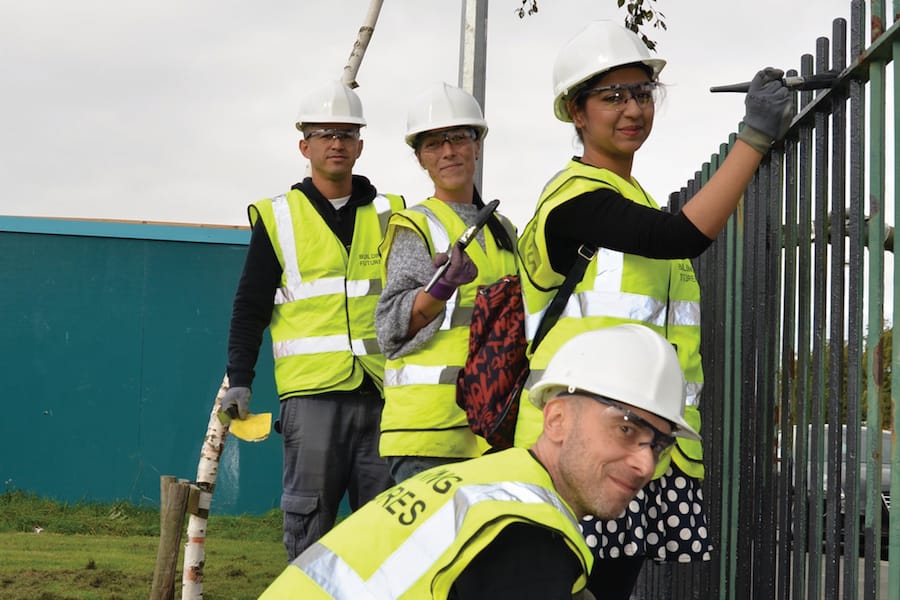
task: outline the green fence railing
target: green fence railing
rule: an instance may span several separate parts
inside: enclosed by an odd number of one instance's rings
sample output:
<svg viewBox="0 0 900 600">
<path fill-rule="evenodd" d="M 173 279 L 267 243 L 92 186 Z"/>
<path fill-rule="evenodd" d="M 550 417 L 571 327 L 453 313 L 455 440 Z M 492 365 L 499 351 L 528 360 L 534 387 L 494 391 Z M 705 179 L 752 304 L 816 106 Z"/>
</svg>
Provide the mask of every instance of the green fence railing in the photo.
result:
<svg viewBox="0 0 900 600">
<path fill-rule="evenodd" d="M 900 172 L 900 126 L 896 121 L 900 77 L 900 21 L 886 27 L 884 3 L 852 1 L 849 33 L 846 19 L 835 19 L 831 37 L 816 39 L 815 54 L 802 55 L 798 75 L 837 73 L 831 89 L 796 93 L 797 115 L 783 144 L 771 151 L 754 177 L 741 205 L 716 243 L 694 264 L 703 290 L 703 352 L 706 381 L 702 403 L 707 473 L 704 489 L 715 552 L 710 563 L 647 565 L 634 595 L 639 598 L 804 599 L 900 599 L 900 508 L 889 501 L 900 494 L 900 415 L 893 378 L 900 377 L 900 351 L 892 350 L 892 324 L 900 282 L 900 265 L 887 274 L 885 264 L 893 262 L 893 235 L 885 214 L 900 205 L 893 174 Z M 684 188 L 670 196 L 669 208 L 676 211 L 710 178 L 735 142 L 734 134 Z"/>
</svg>

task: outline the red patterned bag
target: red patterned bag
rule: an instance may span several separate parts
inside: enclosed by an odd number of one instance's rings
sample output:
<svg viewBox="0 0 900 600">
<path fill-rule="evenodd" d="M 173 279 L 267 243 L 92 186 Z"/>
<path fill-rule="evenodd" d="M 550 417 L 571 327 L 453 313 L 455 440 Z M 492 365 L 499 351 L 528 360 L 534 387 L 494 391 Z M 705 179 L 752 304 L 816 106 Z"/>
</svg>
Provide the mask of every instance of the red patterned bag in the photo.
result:
<svg viewBox="0 0 900 600">
<path fill-rule="evenodd" d="M 524 326 L 524 312 L 521 283 L 518 275 L 509 275 L 480 289 L 475 300 L 470 330 L 469 353 L 465 366 L 459 371 L 457 382 L 457 404 L 465 410 L 471 430 L 483 437 L 496 449 L 512 447 L 519 405 L 518 401 L 529 373 L 526 351 L 527 343 Z"/>
<path fill-rule="evenodd" d="M 466 413 L 470 427 L 475 433 L 484 437 L 494 449 L 504 449 L 513 445 L 520 396 L 530 372 L 526 351 L 528 346 L 524 324 L 524 310 L 521 282 L 519 275 L 508 275 L 481 289 L 476 296 L 470 329 L 469 352 L 467 359 L 457 378 L 457 403 Z M 581 280 L 597 249 L 582 244 L 578 250 L 572 267 L 545 310 L 532 341 L 533 349 L 537 347 L 559 318 L 576 286 Z"/>
</svg>

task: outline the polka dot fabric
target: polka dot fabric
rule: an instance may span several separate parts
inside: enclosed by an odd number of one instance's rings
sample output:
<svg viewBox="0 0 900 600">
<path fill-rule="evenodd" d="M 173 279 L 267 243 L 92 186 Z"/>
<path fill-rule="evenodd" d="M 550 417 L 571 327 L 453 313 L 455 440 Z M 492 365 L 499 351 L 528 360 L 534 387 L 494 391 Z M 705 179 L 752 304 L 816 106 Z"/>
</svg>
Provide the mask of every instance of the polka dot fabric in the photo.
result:
<svg viewBox="0 0 900 600">
<path fill-rule="evenodd" d="M 663 476 L 649 483 L 629 505 L 619 518 L 607 521 L 598 520 L 593 517 L 586 517 L 580 524 L 586 542 L 598 558 L 612 558 L 641 556 L 661 562 L 678 562 L 709 561 L 712 547 L 708 540 L 707 521 L 700 482 L 687 476 L 673 463 Z"/>
</svg>

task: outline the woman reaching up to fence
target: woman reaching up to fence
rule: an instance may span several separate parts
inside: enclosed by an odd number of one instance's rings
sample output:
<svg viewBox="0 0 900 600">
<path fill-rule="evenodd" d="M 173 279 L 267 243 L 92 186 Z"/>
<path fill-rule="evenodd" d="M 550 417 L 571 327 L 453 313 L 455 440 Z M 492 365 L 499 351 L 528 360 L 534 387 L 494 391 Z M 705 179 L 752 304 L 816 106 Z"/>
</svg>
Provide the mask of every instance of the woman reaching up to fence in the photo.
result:
<svg viewBox="0 0 900 600">
<path fill-rule="evenodd" d="M 554 63 L 554 113 L 558 120 L 572 123 L 583 150 L 545 185 L 535 213 L 519 238 L 518 249 L 529 340 L 555 292 L 578 260 L 590 260 L 562 315 L 531 358 L 532 377 L 538 377 L 555 351 L 568 339 L 584 331 L 629 322 L 643 323 L 662 334 L 675 346 L 687 381 L 687 419 L 695 429 L 700 430 L 699 402 L 703 379 L 700 357 L 699 288 L 689 259 L 702 253 L 723 228 L 771 144 L 787 133 L 792 113 L 791 94 L 782 82 L 783 72 L 769 68 L 757 72 L 746 98 L 746 112 L 738 139 L 713 177 L 677 214 L 664 213 L 631 175 L 635 155 L 649 136 L 662 87 L 657 78 L 666 61 L 651 56 L 639 36 L 607 20 L 591 23 L 563 47 Z M 599 599 L 628 599 L 645 559 L 685 562 L 709 559 L 709 545 L 700 485 L 704 475 L 702 449 L 699 441 L 683 440 L 672 451 L 670 460 L 661 460 L 656 476 L 620 518 L 609 522 L 588 517 L 581 523 L 583 535 L 597 557 L 588 587 Z M 540 414 L 527 401 L 521 401 L 515 445 L 528 447 L 540 433 Z"/>
</svg>

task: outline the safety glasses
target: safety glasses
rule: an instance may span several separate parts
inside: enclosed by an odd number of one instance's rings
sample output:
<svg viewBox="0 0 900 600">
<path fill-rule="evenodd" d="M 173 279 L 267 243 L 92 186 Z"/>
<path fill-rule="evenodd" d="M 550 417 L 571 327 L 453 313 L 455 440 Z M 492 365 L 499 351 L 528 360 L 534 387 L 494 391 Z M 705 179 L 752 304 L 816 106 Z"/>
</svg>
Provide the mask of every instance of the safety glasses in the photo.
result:
<svg viewBox="0 0 900 600">
<path fill-rule="evenodd" d="M 332 141 L 336 140 L 343 141 L 355 141 L 360 139 L 360 131 L 357 129 L 322 128 L 308 131 L 304 133 L 305 140 L 318 139 Z"/>
<path fill-rule="evenodd" d="M 661 431 L 645 419 L 620 404 L 616 401 L 607 397 L 580 390 L 572 392 L 564 392 L 558 395 L 572 395 L 585 396 L 614 410 L 604 411 L 604 424 L 608 432 L 608 437 L 626 450 L 633 451 L 648 447 L 657 458 L 668 448 L 674 444 L 676 440 L 675 436 Z"/>
<path fill-rule="evenodd" d="M 460 128 L 440 132 L 423 134 L 418 141 L 418 147 L 420 151 L 431 153 L 437 152 L 443 147 L 444 143 L 450 143 L 454 148 L 458 148 L 471 141 L 475 140 L 476 136 L 474 129 L 470 128 Z"/>
<path fill-rule="evenodd" d="M 629 101 L 633 98 L 639 107 L 646 108 L 654 105 L 658 99 L 660 87 L 657 82 L 642 82 L 644 83 L 601 86 L 584 90 L 579 94 L 583 98 L 594 98 L 598 101 L 598 105 L 601 110 L 606 110 L 620 112 L 624 111 Z"/>
</svg>

